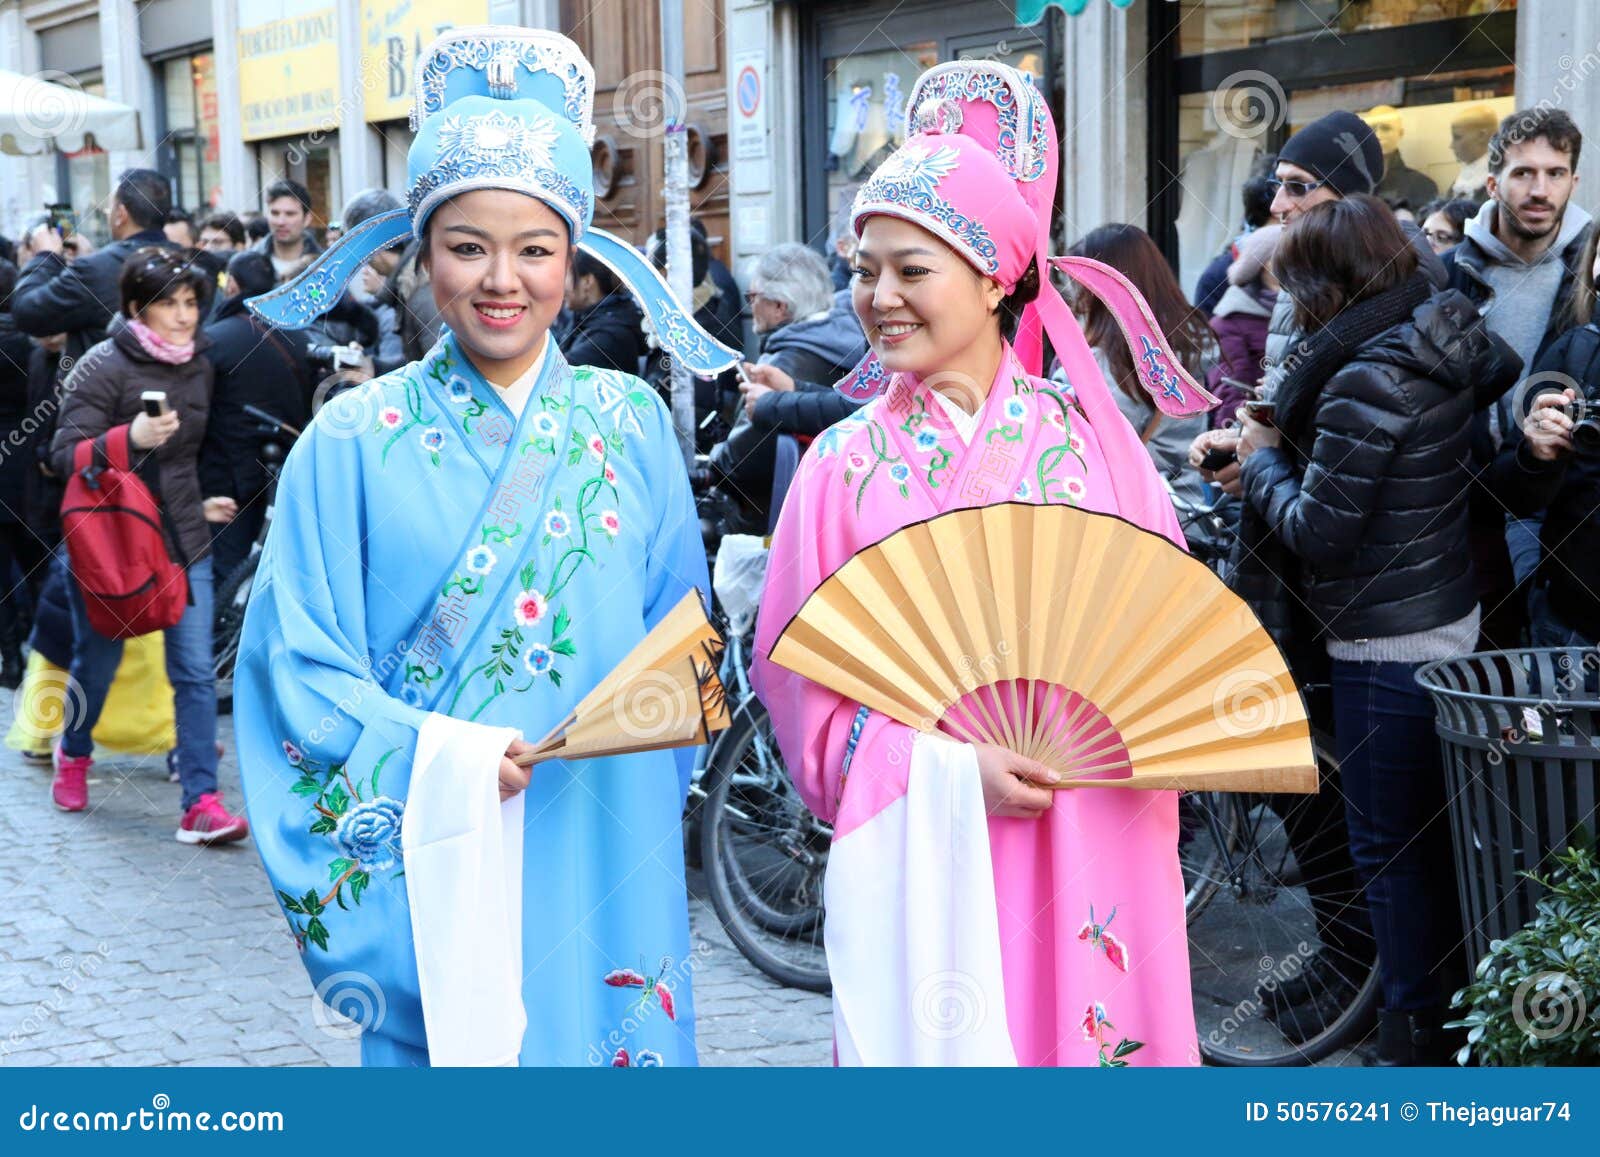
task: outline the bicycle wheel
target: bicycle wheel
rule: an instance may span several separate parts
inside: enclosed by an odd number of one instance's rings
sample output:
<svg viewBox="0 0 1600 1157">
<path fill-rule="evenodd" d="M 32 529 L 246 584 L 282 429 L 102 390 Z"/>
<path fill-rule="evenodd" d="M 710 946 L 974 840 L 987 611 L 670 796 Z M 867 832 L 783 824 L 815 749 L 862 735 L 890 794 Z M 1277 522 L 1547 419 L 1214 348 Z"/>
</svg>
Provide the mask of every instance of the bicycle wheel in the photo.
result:
<svg viewBox="0 0 1600 1157">
<path fill-rule="evenodd" d="M 1179 797 L 1179 855 L 1185 888 L 1185 918 L 1191 923 L 1211 900 L 1221 883 L 1221 874 L 1228 855 L 1236 846 L 1239 826 L 1237 812 L 1221 805 L 1224 798 L 1220 793 L 1185 793 Z"/>
<path fill-rule="evenodd" d="M 711 901 L 727 934 L 742 954 L 764 973 L 787 986 L 825 993 L 830 987 L 822 938 L 822 885 L 832 830 L 812 816 L 794 791 L 781 760 L 765 709 L 754 699 L 737 713 L 733 726 L 721 740 L 704 782 L 706 798 L 701 810 L 701 859 Z"/>
<path fill-rule="evenodd" d="M 1321 795 L 1296 797 L 1210 793 L 1190 798 L 1198 821 L 1190 859 L 1216 874 L 1199 885 L 1209 894 L 1189 915 L 1192 987 L 1200 1049 L 1210 1063 L 1227 1066 L 1304 1066 L 1362 1037 L 1374 1021 L 1378 999 L 1376 953 L 1348 848 L 1334 762 L 1319 749 L 1323 783 Z"/>
<path fill-rule="evenodd" d="M 213 649 L 214 675 L 219 713 L 231 712 L 234 669 L 244 617 L 260 557 L 258 553 L 245 559 L 229 574 L 217 593 L 213 613 Z"/>
</svg>

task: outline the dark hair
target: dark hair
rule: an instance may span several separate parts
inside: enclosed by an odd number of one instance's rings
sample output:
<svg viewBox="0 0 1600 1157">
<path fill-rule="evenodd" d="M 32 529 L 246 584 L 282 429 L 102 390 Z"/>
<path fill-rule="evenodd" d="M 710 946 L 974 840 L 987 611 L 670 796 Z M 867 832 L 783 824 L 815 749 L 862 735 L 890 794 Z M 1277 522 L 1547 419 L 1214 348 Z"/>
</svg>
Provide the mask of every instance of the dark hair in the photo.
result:
<svg viewBox="0 0 1600 1157">
<path fill-rule="evenodd" d="M 692 218 L 689 238 L 692 280 L 695 285 L 699 285 L 709 273 L 710 250 L 702 228 L 696 229 Z M 667 263 L 666 229 L 664 225 L 652 233 L 646 244 L 646 252 L 652 263 L 665 275 Z"/>
<path fill-rule="evenodd" d="M 572 251 L 572 264 L 574 281 L 586 275 L 594 277 L 604 297 L 617 291 L 622 284 L 609 267 L 585 251 L 574 247 Z"/>
<path fill-rule="evenodd" d="M 209 305 L 215 285 L 214 278 L 208 275 L 193 261 L 190 253 L 162 246 L 145 246 L 133 252 L 124 262 L 119 284 L 121 311 L 128 318 L 135 316 L 134 303 L 141 308 L 171 297 L 179 288 L 187 286 L 193 290 L 202 313 Z"/>
<path fill-rule="evenodd" d="M 298 201 L 304 211 L 309 212 L 312 206 L 311 195 L 305 186 L 292 179 L 284 178 L 273 182 L 266 189 L 263 196 L 263 204 L 270 205 L 274 200 L 290 197 Z"/>
<path fill-rule="evenodd" d="M 1489 172 L 1498 177 L 1504 168 L 1507 148 L 1537 140 L 1543 140 L 1552 148 L 1568 154 L 1571 169 L 1575 172 L 1578 166 L 1582 143 L 1582 133 L 1569 115 L 1560 109 L 1537 107 L 1514 112 L 1503 119 L 1488 145 Z"/>
<path fill-rule="evenodd" d="M 1202 377 L 1207 356 L 1215 347 L 1215 337 L 1203 313 L 1191 306 L 1160 249 L 1143 229 L 1130 224 L 1113 223 L 1092 230 L 1071 248 L 1071 255 L 1087 257 L 1112 267 L 1127 277 L 1146 300 L 1159 327 L 1185 370 L 1197 378 Z M 1116 385 L 1132 398 L 1145 398 L 1135 364 L 1120 322 L 1092 293 L 1078 294 L 1086 339 L 1105 356 Z"/>
<path fill-rule="evenodd" d="M 246 250 L 234 254 L 227 263 L 226 272 L 238 284 L 241 297 L 253 297 L 268 292 L 276 283 L 276 273 L 271 261 L 265 254 Z"/>
<path fill-rule="evenodd" d="M 9 312 L 11 305 L 11 299 L 19 272 L 17 266 L 8 259 L 0 258 L 0 312 Z"/>
<path fill-rule="evenodd" d="M 1273 268 L 1283 289 L 1294 301 L 1296 325 L 1305 329 L 1324 327 L 1346 307 L 1399 286 L 1418 269 L 1418 255 L 1388 206 L 1374 195 L 1354 194 L 1338 200 L 1313 206 L 1285 230 L 1274 251 Z"/>
<path fill-rule="evenodd" d="M 1241 187 L 1244 221 L 1246 225 L 1252 228 L 1258 228 L 1271 222 L 1271 206 L 1275 196 L 1276 189 L 1271 176 L 1262 175 L 1248 178 Z"/>
<path fill-rule="evenodd" d="M 133 222 L 142 230 L 157 229 L 165 223 L 172 208 L 170 183 L 166 177 L 152 169 L 128 169 L 119 175 L 114 196 Z"/>
<path fill-rule="evenodd" d="M 1036 259 L 1030 259 L 1029 264 L 1011 292 L 1005 296 L 999 304 L 996 311 L 1000 321 L 1001 334 L 1008 341 L 1014 340 L 1024 311 L 1037 297 L 1040 291 L 1040 276 Z"/>
<path fill-rule="evenodd" d="M 1441 197 L 1428 202 L 1417 213 L 1418 225 L 1424 225 L 1428 217 L 1438 213 L 1443 213 L 1451 223 L 1452 227 L 1457 234 L 1462 234 L 1466 223 L 1474 217 L 1478 210 L 1478 203 L 1468 198 L 1445 198 Z"/>
<path fill-rule="evenodd" d="M 190 232 L 191 241 L 198 243 L 199 229 L 190 213 L 180 209 L 175 208 L 170 210 L 166 218 L 165 224 L 181 223 L 187 226 Z"/>
<path fill-rule="evenodd" d="M 270 232 L 270 225 L 266 219 L 258 215 L 251 218 L 244 226 L 246 236 L 252 243 L 266 238 Z"/>
<path fill-rule="evenodd" d="M 223 211 L 212 214 L 202 223 L 201 228 L 224 232 L 232 245 L 241 246 L 245 243 L 246 235 L 245 227 L 237 216 L 230 212 Z"/>
</svg>

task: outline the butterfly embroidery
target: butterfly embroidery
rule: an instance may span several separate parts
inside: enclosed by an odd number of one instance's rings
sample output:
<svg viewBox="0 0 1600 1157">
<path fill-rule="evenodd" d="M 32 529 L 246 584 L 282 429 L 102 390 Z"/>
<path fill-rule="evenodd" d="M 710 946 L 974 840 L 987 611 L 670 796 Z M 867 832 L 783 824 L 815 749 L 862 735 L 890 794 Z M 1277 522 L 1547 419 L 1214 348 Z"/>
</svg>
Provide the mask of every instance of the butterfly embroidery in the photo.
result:
<svg viewBox="0 0 1600 1157">
<path fill-rule="evenodd" d="M 1095 922 L 1093 906 L 1091 904 L 1090 919 L 1081 928 L 1078 934 L 1079 941 L 1088 940 L 1093 948 L 1104 951 L 1109 962 L 1121 971 L 1127 972 L 1129 965 L 1126 946 L 1107 930 L 1114 919 L 1117 909 L 1113 908 L 1104 924 Z"/>
<path fill-rule="evenodd" d="M 637 1007 L 643 1007 L 652 995 L 656 997 L 662 1009 L 670 1020 L 676 1020 L 673 994 L 663 978 L 671 965 L 671 957 L 663 957 L 658 975 L 653 976 L 631 969 L 617 969 L 606 974 L 603 979 L 605 984 L 619 988 L 637 987 L 643 989 Z"/>
</svg>

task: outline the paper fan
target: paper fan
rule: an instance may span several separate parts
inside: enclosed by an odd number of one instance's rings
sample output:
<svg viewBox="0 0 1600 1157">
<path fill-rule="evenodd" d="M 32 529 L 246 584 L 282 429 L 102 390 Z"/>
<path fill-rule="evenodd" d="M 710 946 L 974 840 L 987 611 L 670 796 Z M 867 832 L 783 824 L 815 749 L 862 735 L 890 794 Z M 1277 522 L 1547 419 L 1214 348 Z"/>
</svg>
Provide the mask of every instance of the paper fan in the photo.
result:
<svg viewBox="0 0 1600 1157">
<path fill-rule="evenodd" d="M 771 661 L 912 727 L 1006 747 L 1061 771 L 1064 786 L 1310 793 L 1317 790 L 1316 766 L 1303 702 L 1282 655 L 1247 605 L 1203 564 L 1164 538 L 1114 517 L 1062 506 L 1007 503 L 950 513 L 901 530 L 853 557 L 811 595 L 771 650 Z"/>
<path fill-rule="evenodd" d="M 708 618 L 699 590 L 691 590 L 569 714 L 551 733 L 513 761 L 524 767 L 547 760 L 589 758 L 702 744 L 729 725 L 724 689 L 717 672 L 723 641 Z"/>
</svg>

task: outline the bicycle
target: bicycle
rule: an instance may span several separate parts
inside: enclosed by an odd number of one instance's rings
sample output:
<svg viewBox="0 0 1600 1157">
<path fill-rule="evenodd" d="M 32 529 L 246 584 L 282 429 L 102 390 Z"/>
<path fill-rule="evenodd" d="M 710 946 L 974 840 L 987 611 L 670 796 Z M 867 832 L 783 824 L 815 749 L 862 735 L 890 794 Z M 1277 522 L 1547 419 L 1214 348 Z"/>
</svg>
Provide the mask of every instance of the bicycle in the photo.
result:
<svg viewBox="0 0 1600 1157">
<path fill-rule="evenodd" d="M 714 744 L 691 786 L 691 826 L 699 822 L 695 839 L 713 907 L 728 936 L 743 955 L 761 971 L 784 985 L 825 993 L 830 988 L 823 942 L 822 887 L 832 835 L 831 827 L 813 815 L 796 793 L 777 745 L 766 708 L 755 695 L 748 676 L 748 655 L 764 568 L 761 549 L 747 549 L 740 572 L 730 580 L 731 563 L 723 561 L 719 537 L 713 602 L 728 626 L 721 672 L 733 722 Z"/>
<path fill-rule="evenodd" d="M 271 526 L 276 489 L 287 446 L 293 443 L 300 431 L 255 406 L 246 405 L 243 410 L 259 422 L 259 431 L 263 436 L 259 460 L 268 475 L 264 518 L 245 558 L 221 581 L 217 591 L 213 615 L 213 664 L 219 713 L 231 712 L 234 670 L 244 618 L 266 537 Z"/>
<path fill-rule="evenodd" d="M 1317 796 L 1288 797 L 1235 793 L 1189 793 L 1180 797 L 1180 862 L 1183 868 L 1193 996 L 1201 1053 L 1208 1062 L 1222 1066 L 1284 1066 L 1310 1063 L 1364 1036 L 1373 1024 L 1379 999 L 1377 962 L 1337 798 L 1338 768 L 1330 734 L 1314 725 L 1329 713 L 1321 707 L 1328 688 L 1313 683 L 1302 689 L 1313 704 L 1313 743 L 1324 792 Z M 1197 505 L 1174 492 L 1173 500 L 1192 553 L 1225 575 L 1232 533 L 1223 504 Z"/>
</svg>

